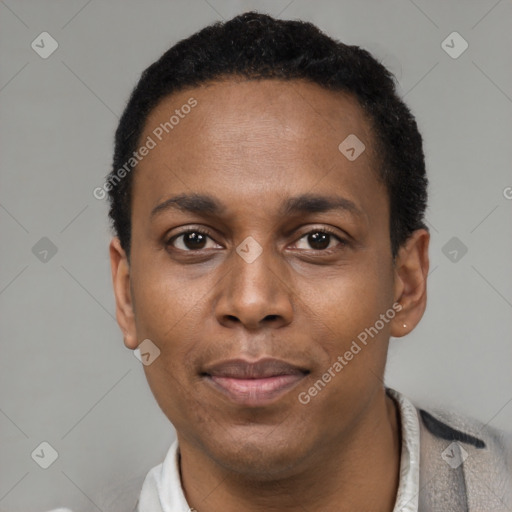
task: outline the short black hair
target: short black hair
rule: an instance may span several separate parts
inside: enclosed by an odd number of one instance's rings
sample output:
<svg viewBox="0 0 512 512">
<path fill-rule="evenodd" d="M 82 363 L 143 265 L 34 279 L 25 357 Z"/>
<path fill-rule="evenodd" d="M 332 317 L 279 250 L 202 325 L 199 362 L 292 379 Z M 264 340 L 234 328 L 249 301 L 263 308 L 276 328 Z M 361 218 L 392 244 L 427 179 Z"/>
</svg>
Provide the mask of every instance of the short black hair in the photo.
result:
<svg viewBox="0 0 512 512">
<path fill-rule="evenodd" d="M 161 100 L 172 93 L 214 81 L 238 77 L 249 79 L 305 80 L 329 90 L 348 93 L 354 96 L 370 121 L 374 141 L 373 153 L 378 155 L 376 173 L 387 188 L 390 210 L 390 232 L 392 253 L 394 258 L 399 248 L 415 230 L 426 227 L 423 221 L 427 200 L 427 181 L 421 135 L 414 117 L 395 91 L 395 77 L 367 51 L 357 46 L 346 45 L 329 37 L 309 22 L 276 19 L 268 15 L 251 11 L 224 22 L 216 22 L 174 45 L 143 72 L 129 99 L 116 130 L 113 166 L 107 178 L 110 207 L 109 214 L 114 230 L 129 257 L 131 238 L 131 212 L 133 173 L 123 173 L 123 180 L 116 174 L 130 159 L 136 150 L 148 116 Z"/>
</svg>

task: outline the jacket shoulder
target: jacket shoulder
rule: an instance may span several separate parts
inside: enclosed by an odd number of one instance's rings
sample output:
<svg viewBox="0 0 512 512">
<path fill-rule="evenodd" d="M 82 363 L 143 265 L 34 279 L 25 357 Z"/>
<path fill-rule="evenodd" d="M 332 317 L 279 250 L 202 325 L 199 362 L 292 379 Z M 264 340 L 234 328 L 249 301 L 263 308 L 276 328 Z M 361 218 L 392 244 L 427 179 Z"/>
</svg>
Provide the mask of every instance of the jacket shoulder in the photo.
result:
<svg viewBox="0 0 512 512">
<path fill-rule="evenodd" d="M 425 498 L 431 509 L 436 500 L 441 499 L 439 491 L 443 489 L 443 494 L 452 494 L 452 501 L 460 500 L 461 510 L 469 506 L 469 510 L 504 511 L 512 509 L 512 433 L 491 426 L 471 417 L 443 409 L 425 409 L 417 407 L 420 424 L 421 437 L 420 478 L 425 482 L 432 478 L 438 481 L 437 489 L 430 490 L 432 495 Z M 453 506 L 454 511 L 460 509 Z"/>
</svg>

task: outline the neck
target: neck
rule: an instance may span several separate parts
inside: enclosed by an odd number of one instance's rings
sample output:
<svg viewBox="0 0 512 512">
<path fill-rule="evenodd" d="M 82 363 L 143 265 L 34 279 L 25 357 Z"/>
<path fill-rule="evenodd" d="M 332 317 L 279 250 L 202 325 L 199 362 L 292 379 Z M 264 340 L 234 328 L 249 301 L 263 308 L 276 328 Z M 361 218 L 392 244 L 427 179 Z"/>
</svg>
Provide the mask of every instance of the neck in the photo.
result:
<svg viewBox="0 0 512 512">
<path fill-rule="evenodd" d="M 342 512 L 365 510 L 392 512 L 396 498 L 399 478 L 401 443 L 400 423 L 397 407 L 392 399 L 382 389 L 376 396 L 367 414 L 355 426 L 349 438 L 345 436 L 314 454 L 299 468 L 282 478 L 263 481 L 259 478 L 251 478 L 227 471 L 206 455 L 182 440 L 178 433 L 182 485 L 189 505 L 198 512 L 268 512 L 301 509 L 313 512 L 319 510 L 335 510 Z"/>
</svg>

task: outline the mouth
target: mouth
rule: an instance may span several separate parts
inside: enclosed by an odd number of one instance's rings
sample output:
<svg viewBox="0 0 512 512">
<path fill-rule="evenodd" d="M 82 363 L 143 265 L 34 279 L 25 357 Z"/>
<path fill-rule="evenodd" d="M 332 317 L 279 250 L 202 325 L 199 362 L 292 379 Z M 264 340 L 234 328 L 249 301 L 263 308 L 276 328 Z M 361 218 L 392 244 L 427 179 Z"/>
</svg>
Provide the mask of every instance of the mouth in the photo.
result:
<svg viewBox="0 0 512 512">
<path fill-rule="evenodd" d="M 309 374 L 309 371 L 281 360 L 266 358 L 252 363 L 241 359 L 228 360 L 207 368 L 201 375 L 206 383 L 236 404 L 253 407 L 268 405 L 276 401 L 292 389 Z"/>
</svg>

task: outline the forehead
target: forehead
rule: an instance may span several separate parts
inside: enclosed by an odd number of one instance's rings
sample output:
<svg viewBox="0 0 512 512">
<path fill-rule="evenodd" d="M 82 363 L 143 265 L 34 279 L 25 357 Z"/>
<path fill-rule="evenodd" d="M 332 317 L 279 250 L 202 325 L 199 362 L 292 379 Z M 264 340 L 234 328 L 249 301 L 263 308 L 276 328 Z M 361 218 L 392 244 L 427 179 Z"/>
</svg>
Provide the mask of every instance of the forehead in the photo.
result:
<svg viewBox="0 0 512 512">
<path fill-rule="evenodd" d="M 337 140 L 349 131 L 369 143 L 372 136 L 369 120 L 355 97 L 347 92 L 328 90 L 316 84 L 301 80 L 259 80 L 225 79 L 175 93 L 164 98 L 150 113 L 146 121 L 143 136 L 151 134 L 160 123 L 168 121 L 193 97 L 199 104 L 191 111 L 190 120 L 184 123 L 181 115 L 179 120 L 174 116 L 173 123 L 177 122 L 171 129 L 165 143 L 170 144 L 184 144 L 184 138 L 194 138 L 199 124 L 201 136 L 209 140 L 240 145 L 263 138 L 269 143 L 273 136 L 279 136 L 279 141 L 288 140 L 294 143 L 301 141 L 304 150 L 310 150 Z"/>
<path fill-rule="evenodd" d="M 165 98 L 149 113 L 140 141 L 153 140 L 156 146 L 138 163 L 134 178 L 134 197 L 153 204 L 164 199 L 169 192 L 194 193 L 214 192 L 218 195 L 237 193 L 237 199 L 256 200 L 263 194 L 269 201 L 297 193 L 339 190 L 347 194 L 368 196 L 369 188 L 375 188 L 382 196 L 382 189 L 374 171 L 376 157 L 370 123 L 355 98 L 348 94 L 327 90 L 317 85 L 302 81 L 258 80 L 232 80 L 211 83 L 181 91 Z M 347 159 L 346 147 L 354 146 L 357 152 L 364 150 L 356 159 Z"/>
</svg>

